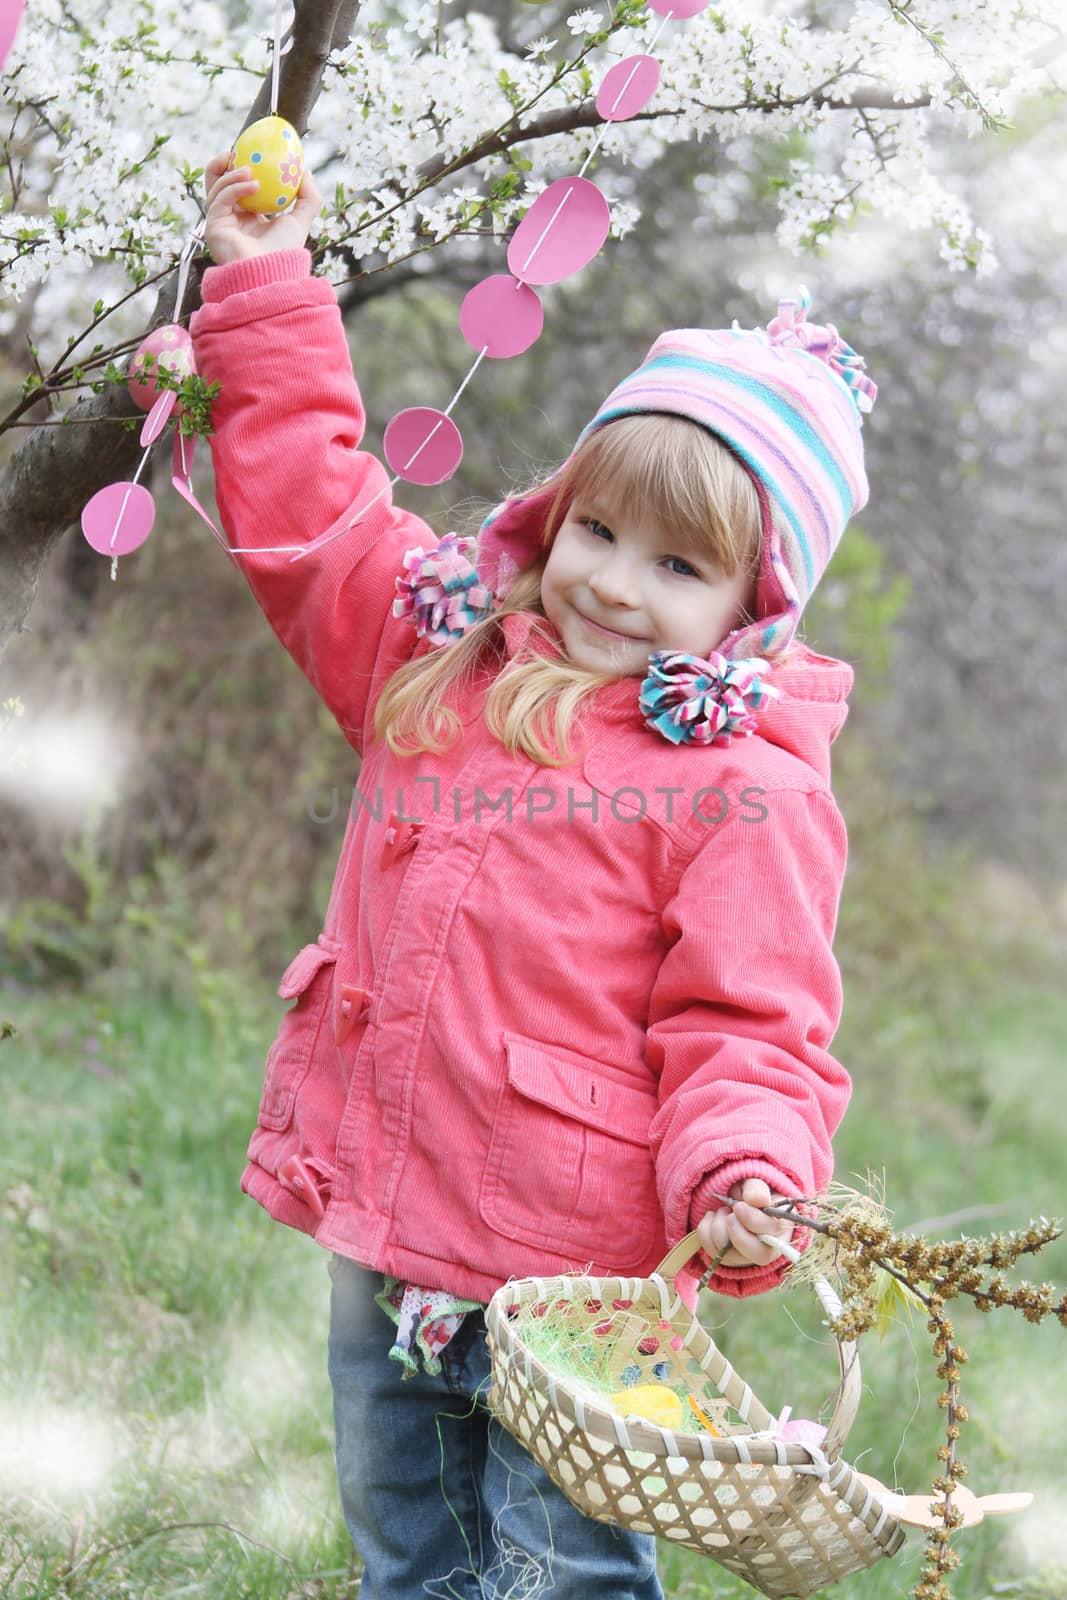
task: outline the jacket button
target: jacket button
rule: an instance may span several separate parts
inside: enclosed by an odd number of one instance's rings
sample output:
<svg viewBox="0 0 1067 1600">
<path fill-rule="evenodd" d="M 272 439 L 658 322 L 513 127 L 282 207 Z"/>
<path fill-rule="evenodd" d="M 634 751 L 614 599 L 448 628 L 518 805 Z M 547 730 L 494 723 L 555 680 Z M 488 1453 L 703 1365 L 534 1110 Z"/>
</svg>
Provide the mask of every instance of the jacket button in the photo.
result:
<svg viewBox="0 0 1067 1600">
<path fill-rule="evenodd" d="M 286 1159 L 278 1170 L 278 1179 L 311 1209 L 317 1218 L 321 1220 L 325 1214 L 325 1206 L 316 1181 L 299 1155 L 295 1154 Z"/>
<path fill-rule="evenodd" d="M 380 857 L 380 865 L 383 870 L 388 866 L 400 855 L 406 853 L 414 847 L 425 824 L 421 819 L 406 819 L 402 822 L 394 811 L 390 816 L 383 837 L 383 845 Z"/>
<path fill-rule="evenodd" d="M 365 1020 L 369 1011 L 369 993 L 363 988 L 350 984 L 342 984 L 335 1019 L 335 1041 L 339 1046 L 349 1036 L 358 1021 Z"/>
</svg>

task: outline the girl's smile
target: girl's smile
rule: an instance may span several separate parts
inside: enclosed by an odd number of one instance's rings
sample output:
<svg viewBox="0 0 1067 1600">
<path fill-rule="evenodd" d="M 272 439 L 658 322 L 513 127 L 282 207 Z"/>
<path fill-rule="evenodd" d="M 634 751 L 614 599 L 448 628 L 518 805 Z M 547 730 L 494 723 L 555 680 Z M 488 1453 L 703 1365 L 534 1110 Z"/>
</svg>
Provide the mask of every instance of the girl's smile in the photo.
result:
<svg viewBox="0 0 1067 1600">
<path fill-rule="evenodd" d="M 633 639 L 637 636 L 614 629 L 608 628 L 587 617 L 582 617 L 582 621 L 595 632 L 605 636 L 620 639 Z"/>
</svg>

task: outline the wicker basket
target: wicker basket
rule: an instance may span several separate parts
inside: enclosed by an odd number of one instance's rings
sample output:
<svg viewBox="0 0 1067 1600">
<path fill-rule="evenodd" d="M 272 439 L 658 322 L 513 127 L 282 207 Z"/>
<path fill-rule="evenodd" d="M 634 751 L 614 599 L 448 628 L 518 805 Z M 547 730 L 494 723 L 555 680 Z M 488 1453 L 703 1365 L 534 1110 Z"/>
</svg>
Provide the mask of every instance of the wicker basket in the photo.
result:
<svg viewBox="0 0 1067 1600">
<path fill-rule="evenodd" d="M 764 1434 L 776 1422 L 676 1294 L 674 1275 L 701 1248 L 695 1231 L 676 1245 L 649 1279 L 597 1278 L 578 1275 L 511 1281 L 494 1294 L 486 1315 L 493 1365 L 489 1405 L 504 1426 L 527 1449 L 571 1502 L 591 1518 L 654 1534 L 711 1557 L 770 1597 L 804 1597 L 897 1551 L 905 1539 L 902 1526 L 838 1453 L 858 1410 L 861 1379 L 855 1344 L 838 1342 L 841 1381 L 831 1422 L 820 1450 Z M 570 1337 L 595 1339 L 613 1387 L 656 1380 L 714 1413 L 716 1432 L 676 1433 L 631 1415 L 628 1420 L 585 1384 L 551 1372 L 524 1343 L 515 1325 L 523 1309 L 545 1305 Z M 841 1306 L 830 1284 L 820 1278 L 814 1287 L 830 1316 Z"/>
</svg>

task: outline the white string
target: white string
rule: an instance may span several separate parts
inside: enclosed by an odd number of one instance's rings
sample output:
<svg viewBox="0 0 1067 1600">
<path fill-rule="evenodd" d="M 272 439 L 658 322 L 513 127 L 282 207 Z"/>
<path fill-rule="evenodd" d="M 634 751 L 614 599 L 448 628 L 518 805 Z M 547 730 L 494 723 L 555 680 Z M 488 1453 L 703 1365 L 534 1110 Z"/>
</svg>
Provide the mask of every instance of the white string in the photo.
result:
<svg viewBox="0 0 1067 1600">
<path fill-rule="evenodd" d="M 444 412 L 444 416 L 449 416 L 453 408 L 488 351 L 489 346 L 485 345 L 481 350 Z"/>
<path fill-rule="evenodd" d="M 276 0 L 275 9 L 273 44 L 270 112 L 272 116 L 277 116 L 277 109 L 279 88 L 281 14 L 282 0 Z"/>
<path fill-rule="evenodd" d="M 245 554 L 258 555 L 274 553 L 290 553 L 292 562 L 300 560 L 340 537 L 360 521 L 370 508 L 399 481 L 401 475 L 395 474 L 377 493 L 377 494 L 354 514 L 344 526 L 327 535 L 320 536 L 308 544 L 297 545 L 250 547 L 230 547 L 230 554 Z"/>
<path fill-rule="evenodd" d="M 206 217 L 201 219 L 187 241 L 180 258 L 179 275 L 173 319 L 174 323 L 179 323 L 193 253 L 197 245 L 203 237 L 206 227 Z"/>
<path fill-rule="evenodd" d="M 109 547 L 113 547 L 117 539 L 123 516 L 129 501 L 131 484 L 127 490 L 115 522 L 112 534 L 109 543 Z M 143 463 L 143 457 L 141 464 L 138 468 L 139 473 Z"/>
</svg>

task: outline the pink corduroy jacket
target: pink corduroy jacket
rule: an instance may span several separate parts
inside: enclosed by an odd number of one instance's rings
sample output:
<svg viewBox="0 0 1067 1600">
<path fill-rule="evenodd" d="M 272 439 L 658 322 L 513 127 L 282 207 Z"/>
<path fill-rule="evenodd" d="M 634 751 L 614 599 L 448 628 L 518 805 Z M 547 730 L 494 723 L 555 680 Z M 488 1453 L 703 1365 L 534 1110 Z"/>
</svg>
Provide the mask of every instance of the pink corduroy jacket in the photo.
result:
<svg viewBox="0 0 1067 1600">
<path fill-rule="evenodd" d="M 491 668 L 460 705 L 463 737 L 443 756 L 395 757 L 373 733 L 373 707 L 398 665 L 434 647 L 391 611 L 405 551 L 439 536 L 385 492 L 358 525 L 303 561 L 276 554 L 234 556 L 271 625 L 363 759 L 322 932 L 287 966 L 278 993 L 291 1003 L 271 1049 L 242 1187 L 274 1217 L 373 1269 L 485 1301 L 506 1278 L 592 1267 L 595 1272 L 645 1275 L 736 1179 L 757 1175 L 791 1196 L 816 1192 L 832 1174 L 831 1137 L 846 1108 L 850 1078 L 829 1052 L 843 998 L 832 944 L 846 860 L 846 829 L 831 793 L 829 748 L 846 719 L 852 668 L 807 650 L 771 675 L 783 696 L 759 713 L 759 734 L 724 747 L 674 746 L 641 721 L 634 677 L 598 690 L 574 738 L 581 760 L 556 769 L 507 752 L 480 715 Z M 384 465 L 359 447 L 365 421 L 334 288 L 311 275 L 308 251 L 287 251 L 207 270 L 191 329 L 199 373 L 221 383 L 211 444 L 220 517 L 232 546 L 300 545 L 345 523 L 388 483 Z M 712 1287 L 739 1297 L 777 1283 L 779 1267 L 719 1269 Z M 510 658 L 529 636 L 529 618 L 504 618 L 504 655 Z"/>
</svg>

